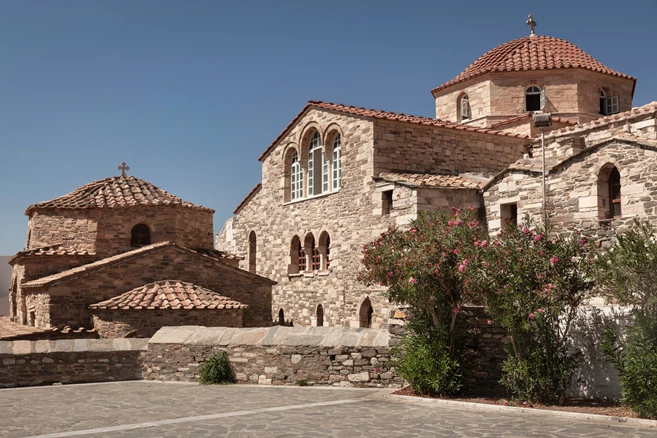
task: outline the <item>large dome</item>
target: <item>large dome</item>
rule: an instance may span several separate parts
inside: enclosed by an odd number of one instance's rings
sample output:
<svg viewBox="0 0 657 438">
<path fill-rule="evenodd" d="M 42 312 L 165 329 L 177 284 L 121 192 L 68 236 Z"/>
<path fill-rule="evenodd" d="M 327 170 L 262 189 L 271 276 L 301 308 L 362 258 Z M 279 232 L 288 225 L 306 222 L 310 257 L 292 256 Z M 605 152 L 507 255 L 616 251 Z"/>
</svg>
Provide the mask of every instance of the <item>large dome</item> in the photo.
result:
<svg viewBox="0 0 657 438">
<path fill-rule="evenodd" d="M 636 80 L 635 78 L 613 70 L 609 68 L 570 42 L 554 37 L 533 35 L 517 39 L 503 44 L 491 50 L 483 55 L 453 79 L 433 89 L 432 93 L 490 72 L 502 72 L 544 70 L 568 68 L 580 68 L 629 79 Z"/>
<path fill-rule="evenodd" d="M 121 175 L 89 183 L 61 197 L 31 205 L 26 210 L 25 214 L 29 215 L 35 209 L 75 209 L 108 208 L 142 206 L 169 205 L 176 205 L 189 208 L 213 211 L 213 210 L 183 200 L 161 189 L 146 181 L 127 175 Z"/>
</svg>

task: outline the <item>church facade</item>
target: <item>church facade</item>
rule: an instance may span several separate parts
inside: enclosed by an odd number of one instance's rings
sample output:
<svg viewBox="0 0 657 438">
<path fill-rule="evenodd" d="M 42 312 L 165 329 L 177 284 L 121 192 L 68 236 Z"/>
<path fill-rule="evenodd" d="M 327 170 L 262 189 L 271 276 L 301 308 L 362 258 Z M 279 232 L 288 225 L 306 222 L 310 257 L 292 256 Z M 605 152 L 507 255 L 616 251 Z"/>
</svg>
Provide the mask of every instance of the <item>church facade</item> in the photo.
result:
<svg viewBox="0 0 657 438">
<path fill-rule="evenodd" d="M 657 161 L 657 104 L 631 109 L 636 79 L 609 68 L 573 44 L 557 38 L 535 35 L 531 18 L 532 35 L 500 45 L 479 58 L 454 79 L 432 90 L 437 118 L 426 118 L 311 100 L 261 155 L 262 181 L 244 198 L 216 238 L 216 248 L 241 256 L 240 267 L 273 280 L 272 318 L 280 324 L 367 327 L 385 327 L 396 310 L 386 299 L 384 288 L 366 287 L 356 281 L 363 246 L 393 225 L 403 227 L 422 210 L 455 207 L 477 207 L 492 234 L 528 214 L 541 222 L 546 215 L 548 222 L 564 233 L 579 228 L 603 245 L 637 216 L 654 220 L 657 216 Z M 552 126 L 544 128 L 546 151 L 546 195 L 544 200 L 541 131 L 532 124 L 534 113 L 551 113 Z"/>
</svg>

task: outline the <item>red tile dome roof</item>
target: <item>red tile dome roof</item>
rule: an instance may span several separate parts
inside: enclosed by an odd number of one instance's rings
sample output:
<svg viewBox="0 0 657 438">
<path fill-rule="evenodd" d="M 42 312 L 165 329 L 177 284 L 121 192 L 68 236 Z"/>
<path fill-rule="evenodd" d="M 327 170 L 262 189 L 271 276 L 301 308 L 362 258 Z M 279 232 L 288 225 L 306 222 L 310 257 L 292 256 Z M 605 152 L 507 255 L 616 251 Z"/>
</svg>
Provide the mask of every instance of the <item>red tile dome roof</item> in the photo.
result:
<svg viewBox="0 0 657 438">
<path fill-rule="evenodd" d="M 31 205 L 26 210 L 25 214 L 29 215 L 33 210 L 42 209 L 75 209 L 108 208 L 141 206 L 174 205 L 190 208 L 211 211 L 213 210 L 183 200 L 161 189 L 146 181 L 127 175 L 121 175 L 100 180 L 89 183 L 61 197 Z"/>
<path fill-rule="evenodd" d="M 544 70 L 568 68 L 581 68 L 628 79 L 637 80 L 632 77 L 609 68 L 570 42 L 554 37 L 533 35 L 521 38 L 505 43 L 484 54 L 453 79 L 433 89 L 433 93 L 467 80 L 492 72 L 502 72 Z"/>
</svg>

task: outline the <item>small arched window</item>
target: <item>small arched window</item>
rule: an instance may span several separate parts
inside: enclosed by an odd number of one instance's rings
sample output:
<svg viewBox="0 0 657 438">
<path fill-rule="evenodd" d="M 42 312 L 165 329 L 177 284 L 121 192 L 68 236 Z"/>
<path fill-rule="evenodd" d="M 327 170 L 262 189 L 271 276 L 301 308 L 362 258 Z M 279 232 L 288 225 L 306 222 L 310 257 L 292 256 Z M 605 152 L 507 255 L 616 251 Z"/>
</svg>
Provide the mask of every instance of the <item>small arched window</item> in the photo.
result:
<svg viewBox="0 0 657 438">
<path fill-rule="evenodd" d="M 371 328 L 372 324 L 373 307 L 368 296 L 361 305 L 359 313 L 359 324 L 361 328 Z"/>
<path fill-rule="evenodd" d="M 609 188 L 610 206 L 610 213 L 611 217 L 621 217 L 622 213 L 621 208 L 621 185 L 620 174 L 617 168 L 614 167 L 610 173 L 609 178 L 608 184 Z"/>
<path fill-rule="evenodd" d="M 290 265 L 288 271 L 289 274 L 296 274 L 300 272 L 305 271 L 306 265 L 306 259 L 304 251 L 300 241 L 299 237 L 295 235 L 291 241 L 290 252 Z"/>
<path fill-rule="evenodd" d="M 326 171 L 328 179 L 328 166 L 324 166 L 325 158 L 322 149 L 322 141 L 319 132 L 315 131 L 310 140 L 309 146 L 308 165 L 308 195 L 310 196 L 322 193 L 322 173 Z"/>
<path fill-rule="evenodd" d="M 469 98 L 467 94 L 463 94 L 459 99 L 458 103 L 459 111 L 459 120 L 462 122 L 467 120 L 471 118 L 471 111 L 470 107 Z"/>
<path fill-rule="evenodd" d="M 130 243 L 131 247 L 140 247 L 151 244 L 150 230 L 147 225 L 143 224 L 137 224 L 132 228 L 131 233 L 131 239 Z"/>
<path fill-rule="evenodd" d="M 290 176 L 291 180 L 290 188 L 291 192 L 291 200 L 301 199 L 303 196 L 303 171 L 299 159 L 298 153 L 295 150 L 291 158 Z"/>
<path fill-rule="evenodd" d="M 325 231 L 321 233 L 319 240 L 319 246 L 318 250 L 320 259 L 320 269 L 324 270 L 328 270 L 330 266 L 330 235 Z"/>
<path fill-rule="evenodd" d="M 315 271 L 320 269 L 320 257 L 319 250 L 316 243 L 313 233 L 307 233 L 304 243 L 304 254 L 308 256 L 307 265 L 310 271 Z"/>
<path fill-rule="evenodd" d="M 332 187 L 333 191 L 338 190 L 341 186 L 342 173 L 341 160 L 341 138 L 340 134 L 337 134 L 333 142 L 332 172 Z"/>
<path fill-rule="evenodd" d="M 256 256 L 257 252 L 256 233 L 252 230 L 249 235 L 249 251 L 248 255 L 249 265 L 249 272 L 256 273 Z"/>
<path fill-rule="evenodd" d="M 279 310 L 278 317 L 278 325 L 283 326 L 285 325 L 285 318 L 284 311 L 282 308 Z"/>
<path fill-rule="evenodd" d="M 537 86 L 532 85 L 527 88 L 525 92 L 526 111 L 541 111 L 541 89 Z"/>
<path fill-rule="evenodd" d="M 317 307 L 316 314 L 316 326 L 321 327 L 324 325 L 324 312 L 323 307 L 320 303 Z"/>
<path fill-rule="evenodd" d="M 612 164 L 606 164 L 600 171 L 598 178 L 598 206 L 600 219 L 610 219 L 622 216 L 621 199 L 621 180 L 620 173 L 616 167 Z"/>
<path fill-rule="evenodd" d="M 606 114 L 606 93 L 604 89 L 600 89 L 599 92 L 599 112 L 602 116 Z"/>
</svg>

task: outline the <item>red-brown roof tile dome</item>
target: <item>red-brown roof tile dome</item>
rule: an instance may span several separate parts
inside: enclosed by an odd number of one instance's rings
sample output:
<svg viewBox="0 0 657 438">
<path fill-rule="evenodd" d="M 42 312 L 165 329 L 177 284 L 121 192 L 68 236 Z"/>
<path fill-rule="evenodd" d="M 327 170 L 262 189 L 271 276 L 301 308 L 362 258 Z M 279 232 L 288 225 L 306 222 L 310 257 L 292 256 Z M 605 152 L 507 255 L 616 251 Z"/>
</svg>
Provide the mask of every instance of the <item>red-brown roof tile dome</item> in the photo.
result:
<svg viewBox="0 0 657 438">
<path fill-rule="evenodd" d="M 629 79 L 636 80 L 632 77 L 609 68 L 573 44 L 560 38 L 533 35 L 517 39 L 503 44 L 484 54 L 453 79 L 433 89 L 432 93 L 487 73 L 496 72 L 528 71 L 535 70 L 545 70 L 567 68 L 580 68 Z"/>
<path fill-rule="evenodd" d="M 141 206 L 174 205 L 195 209 L 214 211 L 208 208 L 185 201 L 163 190 L 144 180 L 127 175 L 120 175 L 89 183 L 61 197 L 31 205 L 26 210 L 26 215 L 37 209 L 75 209 L 112 208 Z"/>
</svg>

